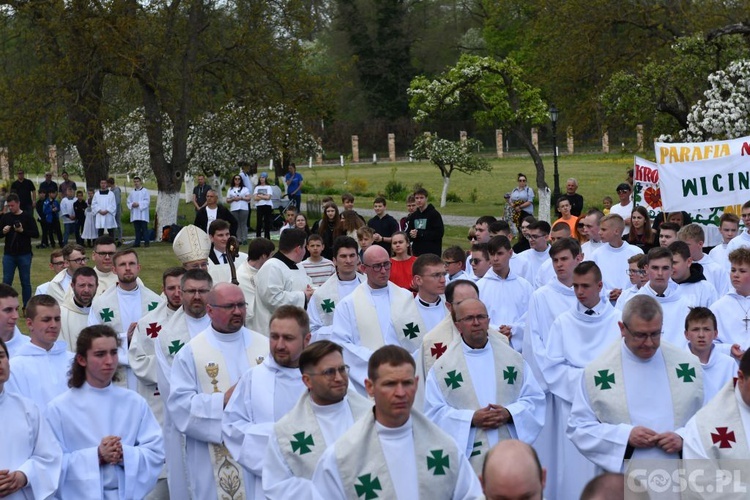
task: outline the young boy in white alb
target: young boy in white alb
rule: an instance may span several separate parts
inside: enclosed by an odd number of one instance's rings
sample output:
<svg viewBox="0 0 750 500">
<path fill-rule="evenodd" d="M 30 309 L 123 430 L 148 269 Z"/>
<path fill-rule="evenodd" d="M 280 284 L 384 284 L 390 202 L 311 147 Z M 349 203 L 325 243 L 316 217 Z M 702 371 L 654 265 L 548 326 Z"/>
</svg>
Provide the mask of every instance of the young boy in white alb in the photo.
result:
<svg viewBox="0 0 750 500">
<path fill-rule="evenodd" d="M 714 349 L 714 342 L 717 337 L 716 316 L 707 307 L 693 307 L 685 319 L 685 336 L 688 341 L 688 348 L 692 354 L 699 358 L 703 372 L 704 394 L 704 405 L 709 402 L 724 385 L 735 377 L 738 369 L 737 362 L 730 356 Z"/>
<path fill-rule="evenodd" d="M 726 294 L 713 303 L 710 307 L 717 319 L 717 329 L 719 333 L 716 341 L 718 350 L 739 360 L 744 352 L 750 345 L 750 248 L 740 248 L 728 253 L 731 266 L 730 274 L 733 291 Z"/>
</svg>

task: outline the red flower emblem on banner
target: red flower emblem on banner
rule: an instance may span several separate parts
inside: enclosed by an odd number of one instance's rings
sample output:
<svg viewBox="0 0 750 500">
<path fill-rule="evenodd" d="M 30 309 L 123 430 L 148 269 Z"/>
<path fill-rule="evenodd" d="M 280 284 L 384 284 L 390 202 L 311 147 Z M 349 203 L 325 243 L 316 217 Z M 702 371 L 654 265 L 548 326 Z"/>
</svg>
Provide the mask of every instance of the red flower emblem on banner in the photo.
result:
<svg viewBox="0 0 750 500">
<path fill-rule="evenodd" d="M 644 198 L 648 205 L 653 208 L 660 208 L 662 205 L 660 191 L 660 189 L 656 189 L 652 187 L 648 187 L 644 192 Z"/>
</svg>

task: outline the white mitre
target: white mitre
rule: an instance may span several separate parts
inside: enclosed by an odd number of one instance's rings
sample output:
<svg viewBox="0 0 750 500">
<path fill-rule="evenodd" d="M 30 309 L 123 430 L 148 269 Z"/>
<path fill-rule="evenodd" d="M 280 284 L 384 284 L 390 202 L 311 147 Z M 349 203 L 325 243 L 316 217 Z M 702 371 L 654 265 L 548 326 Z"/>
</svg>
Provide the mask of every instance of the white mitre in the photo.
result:
<svg viewBox="0 0 750 500">
<path fill-rule="evenodd" d="M 189 262 L 207 259 L 210 251 L 211 245 L 209 237 L 207 233 L 194 225 L 188 225 L 180 230 L 173 242 L 173 251 L 182 264 Z"/>
</svg>

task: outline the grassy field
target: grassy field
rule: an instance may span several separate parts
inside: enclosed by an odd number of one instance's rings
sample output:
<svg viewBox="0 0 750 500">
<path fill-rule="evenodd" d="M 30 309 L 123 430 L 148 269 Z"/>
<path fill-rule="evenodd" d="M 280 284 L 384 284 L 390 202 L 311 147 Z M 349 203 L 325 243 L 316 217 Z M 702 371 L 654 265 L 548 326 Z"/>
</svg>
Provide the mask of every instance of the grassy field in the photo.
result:
<svg viewBox="0 0 750 500">
<path fill-rule="evenodd" d="M 384 192 L 386 184 L 394 178 L 410 189 L 418 182 L 431 193 L 431 201 L 438 205 L 442 182 L 437 168 L 426 162 L 383 164 L 374 165 L 364 163 L 347 168 L 326 166 L 300 169 L 308 187 L 330 186 L 330 190 L 344 191 L 358 185 L 371 195 Z M 492 160 L 492 171 L 469 175 L 457 172 L 452 175 L 450 192 L 458 195 L 464 201 L 451 203 L 439 210 L 444 214 L 471 216 L 490 214 L 497 216 L 502 214 L 503 194 L 516 186 L 516 175 L 520 172 L 527 174 L 532 187 L 536 186 L 534 166 L 529 157 L 518 157 Z M 566 178 L 573 176 L 579 180 L 579 193 L 583 195 L 587 206 L 601 206 L 601 200 L 606 194 L 615 198 L 615 186 L 625 178 L 625 172 L 633 163 L 632 156 L 612 155 L 575 155 L 561 157 L 559 161 L 560 181 L 563 192 Z M 165 268 L 179 264 L 172 251 L 171 244 L 157 243 L 147 249 L 141 248 L 141 277 L 149 288 L 160 291 L 162 273 Z M 51 278 L 51 272 L 48 268 L 50 249 L 35 250 L 32 271 L 32 282 L 34 286 Z M 467 227 L 448 226 L 444 246 L 456 244 L 468 248 Z M 181 225 L 192 222 L 194 215 L 192 205 L 181 203 L 179 213 Z M 357 194 L 357 209 L 369 217 L 371 196 Z M 404 199 L 388 200 L 390 210 L 405 210 Z M 547 171 L 546 179 L 552 189 L 552 159 L 548 155 L 545 159 Z M 123 226 L 126 239 L 132 239 L 133 229 L 128 221 Z M 476 190 L 476 202 L 470 202 L 472 190 Z M 122 220 L 130 220 L 126 209 Z M 318 193 L 304 197 L 321 197 Z M 16 276 L 15 286 L 20 287 Z M 156 186 L 146 184 L 151 190 Z"/>
</svg>

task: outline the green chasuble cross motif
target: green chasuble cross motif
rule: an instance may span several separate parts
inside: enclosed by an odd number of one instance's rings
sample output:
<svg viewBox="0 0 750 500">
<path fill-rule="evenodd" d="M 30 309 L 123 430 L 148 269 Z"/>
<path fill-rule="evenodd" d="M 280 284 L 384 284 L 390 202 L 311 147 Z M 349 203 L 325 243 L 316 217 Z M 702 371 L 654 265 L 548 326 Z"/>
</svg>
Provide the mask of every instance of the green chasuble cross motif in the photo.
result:
<svg viewBox="0 0 750 500">
<path fill-rule="evenodd" d="M 444 380 L 448 387 L 452 389 L 456 389 L 460 388 L 462 381 L 463 383 L 463 378 L 461 373 L 454 370 L 447 372 L 447 376 Z"/>
<path fill-rule="evenodd" d="M 449 462 L 449 455 L 443 455 L 443 450 L 431 450 L 430 452 L 432 456 L 427 456 L 427 465 L 428 471 L 434 469 L 433 475 L 445 475 L 446 469 L 450 469 Z"/>
<path fill-rule="evenodd" d="M 601 385 L 601 390 L 606 390 L 611 389 L 612 386 L 609 384 L 615 384 L 615 377 L 614 373 L 610 373 L 609 370 L 598 370 L 599 375 L 594 377 L 596 387 Z"/>
<path fill-rule="evenodd" d="M 101 319 L 105 322 L 111 322 L 114 317 L 114 311 L 113 311 L 109 308 L 104 308 L 100 313 Z"/>
<path fill-rule="evenodd" d="M 154 302 L 149 303 L 147 307 L 147 308 L 149 312 L 154 310 L 160 304 L 156 301 L 152 301 Z"/>
<path fill-rule="evenodd" d="M 514 366 L 507 366 L 505 371 L 504 369 L 503 374 L 503 379 L 508 381 L 508 384 L 513 385 L 517 378 L 518 373 L 515 368 Z"/>
<path fill-rule="evenodd" d="M 172 341 L 168 349 L 169 350 L 169 354 L 174 355 L 182 348 L 185 344 L 178 340 L 173 340 L 175 341 Z"/>
<path fill-rule="evenodd" d="M 420 326 L 413 324 L 415 323 L 411 322 L 406 324 L 406 328 L 403 329 L 404 336 L 410 339 L 418 338 L 417 337 L 420 332 L 419 327 Z"/>
<path fill-rule="evenodd" d="M 333 300 L 329 299 L 325 299 L 321 304 L 321 306 L 322 310 L 326 313 L 332 313 L 335 308 L 335 303 Z"/>
<path fill-rule="evenodd" d="M 299 451 L 299 456 L 312 452 L 311 448 L 314 444 L 313 436 L 311 434 L 306 436 L 306 433 L 303 431 L 292 435 L 295 439 L 291 443 L 293 453 Z"/>
<path fill-rule="evenodd" d="M 682 378 L 684 382 L 692 382 L 696 375 L 695 369 L 691 367 L 688 363 L 680 363 L 676 369 L 676 373 L 678 378 Z"/>
<path fill-rule="evenodd" d="M 377 490 L 382 490 L 379 479 L 376 476 L 372 478 L 370 473 L 357 477 L 361 484 L 355 484 L 355 488 L 358 498 L 363 497 L 367 500 L 378 498 Z"/>
</svg>

